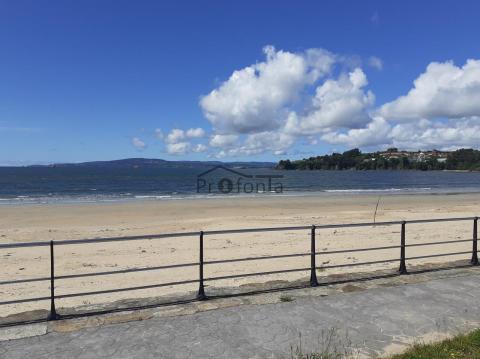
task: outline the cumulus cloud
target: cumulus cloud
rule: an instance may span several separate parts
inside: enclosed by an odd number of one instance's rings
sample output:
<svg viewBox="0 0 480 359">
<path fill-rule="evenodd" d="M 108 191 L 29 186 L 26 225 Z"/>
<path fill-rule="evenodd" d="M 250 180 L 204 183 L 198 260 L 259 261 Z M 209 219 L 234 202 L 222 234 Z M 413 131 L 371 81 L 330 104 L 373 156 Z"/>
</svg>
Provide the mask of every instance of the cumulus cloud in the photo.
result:
<svg viewBox="0 0 480 359">
<path fill-rule="evenodd" d="M 209 149 L 206 145 L 199 143 L 195 144 L 190 142 L 190 139 L 198 139 L 204 137 L 206 134 L 204 129 L 200 128 L 191 128 L 185 131 L 185 130 L 174 128 L 168 134 L 165 138 L 166 149 L 168 154 L 175 155 L 184 155 L 191 152 L 200 153 L 205 152 Z"/>
<path fill-rule="evenodd" d="M 228 156 L 232 157 L 257 155 L 268 151 L 276 155 L 285 154 L 288 149 L 292 146 L 295 141 L 295 137 L 287 133 L 276 131 L 265 131 L 263 132 L 246 135 L 241 141 L 229 144 L 228 146 L 223 145 L 218 147 L 222 149 L 216 154 L 216 157 L 221 158 Z"/>
<path fill-rule="evenodd" d="M 211 147 L 215 147 L 222 148 L 230 147 L 235 144 L 236 141 L 238 140 L 239 136 L 235 135 L 225 135 L 217 134 L 212 136 L 209 143 Z"/>
<path fill-rule="evenodd" d="M 464 147 L 477 147 L 480 142 L 480 117 L 466 118 L 441 122 L 431 120 L 423 119 L 413 122 L 405 122 L 392 124 L 382 118 L 377 117 L 363 129 L 353 129 L 343 133 L 339 132 L 334 132 L 328 133 L 322 136 L 322 140 L 329 143 L 336 144 L 341 144 L 350 147 L 396 147 L 409 150 L 423 150 L 436 148 L 442 150 L 456 149 Z"/>
<path fill-rule="evenodd" d="M 416 79 L 413 87 L 408 94 L 382 106 L 380 110 L 381 115 L 389 119 L 408 120 L 422 118 L 432 119 L 437 117 L 456 118 L 475 116 L 480 116 L 480 60 L 469 60 L 461 67 L 457 67 L 451 62 L 433 62 L 429 64 L 425 72 Z"/>
<path fill-rule="evenodd" d="M 132 145 L 137 149 L 140 150 L 144 150 L 142 149 L 146 148 L 146 143 L 139 138 L 137 137 L 133 137 L 131 141 Z"/>
<path fill-rule="evenodd" d="M 289 147 L 293 145 L 295 138 L 289 134 L 275 131 L 268 131 L 264 132 L 248 135 L 242 145 L 235 149 L 230 151 L 231 153 L 245 155 L 254 155 L 269 151 L 276 155 L 284 154 Z"/>
<path fill-rule="evenodd" d="M 286 106 L 291 104 L 296 100 L 305 86 L 313 83 L 321 77 L 329 72 L 335 60 L 334 55 L 323 49 L 311 49 L 301 53 L 294 53 L 286 51 L 278 50 L 271 46 L 265 46 L 264 51 L 266 60 L 233 72 L 229 79 L 200 100 L 200 105 L 206 117 L 212 124 L 217 132 L 228 134 L 238 134 L 255 133 L 278 128 L 281 124 L 282 114 Z"/>
<path fill-rule="evenodd" d="M 191 128 L 186 131 L 186 136 L 190 138 L 200 138 L 205 136 L 205 131 L 201 128 Z"/>
<path fill-rule="evenodd" d="M 188 142 L 179 142 L 177 143 L 167 143 L 167 150 L 168 154 L 175 155 L 183 155 L 189 152 L 192 145 Z"/>
<path fill-rule="evenodd" d="M 341 74 L 338 80 L 329 79 L 316 89 L 316 93 L 312 101 L 312 107 L 306 115 L 300 117 L 295 113 L 291 113 L 287 121 L 287 130 L 293 133 L 306 134 L 319 133 L 329 128 L 357 128 L 362 126 L 369 122 L 370 118 L 367 111 L 374 103 L 375 99 L 374 95 L 369 91 L 364 91 L 364 87 L 368 84 L 367 77 L 360 68 L 357 68 L 348 74 Z"/>
<path fill-rule="evenodd" d="M 478 148 L 480 141 L 480 117 L 474 117 L 455 120 L 451 120 L 445 123 L 424 120 L 417 122 L 397 124 L 392 130 L 391 136 L 393 140 L 392 143 L 396 146 L 408 149 L 427 149 L 436 148 L 445 150 L 450 149 L 456 149 L 464 147 L 474 147 Z"/>
<path fill-rule="evenodd" d="M 208 147 L 206 145 L 202 144 L 197 144 L 192 150 L 193 152 L 198 153 L 202 153 L 207 151 Z"/>
<path fill-rule="evenodd" d="M 374 118 L 365 128 L 353 129 L 349 129 L 346 133 L 334 132 L 327 133 L 322 136 L 322 140 L 334 144 L 340 144 L 352 147 L 364 147 L 383 145 L 389 144 L 391 141 L 390 134 L 391 126 L 382 118 Z"/>
<path fill-rule="evenodd" d="M 172 129 L 166 138 L 166 142 L 169 144 L 174 144 L 179 142 L 183 140 L 186 136 L 184 131 L 180 129 Z"/>
</svg>

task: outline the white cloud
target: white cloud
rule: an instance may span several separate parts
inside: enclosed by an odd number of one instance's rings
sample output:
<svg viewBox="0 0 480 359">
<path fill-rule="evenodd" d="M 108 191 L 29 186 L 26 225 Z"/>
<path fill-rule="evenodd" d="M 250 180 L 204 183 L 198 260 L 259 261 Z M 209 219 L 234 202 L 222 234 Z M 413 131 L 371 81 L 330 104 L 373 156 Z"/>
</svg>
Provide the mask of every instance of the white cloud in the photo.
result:
<svg viewBox="0 0 480 359">
<path fill-rule="evenodd" d="M 321 133 L 330 128 L 357 128 L 363 126 L 371 120 L 366 110 L 374 104 L 375 98 L 373 94 L 369 91 L 364 92 L 364 88 L 368 83 L 366 76 L 360 68 L 357 68 L 348 74 L 341 74 L 338 80 L 329 79 L 316 89 L 316 93 L 312 101 L 312 108 L 305 116 L 299 116 L 295 113 L 291 113 L 287 122 L 286 127 L 287 131 L 292 133 L 303 134 Z"/>
<path fill-rule="evenodd" d="M 200 128 L 191 128 L 186 131 L 179 129 L 172 129 L 166 137 L 166 145 L 167 153 L 173 155 L 184 155 L 190 152 L 201 153 L 206 152 L 208 148 L 203 144 L 199 144 L 193 145 L 185 139 L 189 138 L 199 138 L 205 136 L 205 131 Z"/>
<path fill-rule="evenodd" d="M 190 143 L 186 142 L 180 142 L 176 143 L 168 143 L 167 146 L 167 152 L 172 155 L 183 155 L 189 152 L 191 147 Z"/>
<path fill-rule="evenodd" d="M 239 150 L 242 154 L 257 154 L 269 151 L 275 154 L 285 153 L 288 148 L 292 146 L 295 141 L 295 137 L 289 134 L 282 132 L 265 132 L 254 134 L 248 135 L 243 145 Z"/>
<path fill-rule="evenodd" d="M 390 134 L 391 126 L 382 118 L 375 118 L 364 128 L 356 129 L 350 129 L 345 133 L 333 132 L 327 133 L 322 136 L 322 140 L 334 144 L 340 144 L 352 147 L 366 147 L 383 145 L 391 143 Z"/>
<path fill-rule="evenodd" d="M 289 134 L 277 131 L 266 131 L 264 132 L 247 135 L 242 143 L 240 143 L 234 147 L 223 146 L 223 148 L 217 155 L 217 157 L 222 157 L 229 156 L 233 157 L 240 156 L 248 156 L 260 154 L 269 151 L 276 155 L 284 154 L 288 148 L 292 146 L 295 141 L 295 137 Z"/>
<path fill-rule="evenodd" d="M 205 131 L 201 128 L 191 128 L 186 131 L 176 128 L 171 130 L 169 134 L 166 137 L 166 145 L 167 153 L 173 155 L 184 155 L 192 151 L 198 153 L 205 152 L 208 148 L 203 144 L 199 144 L 193 145 L 185 139 L 189 138 L 199 138 L 205 136 Z"/>
<path fill-rule="evenodd" d="M 474 116 L 480 116 L 480 60 L 468 60 L 463 67 L 457 67 L 451 62 L 440 63 L 436 62 L 430 63 L 425 72 L 414 81 L 414 87 L 404 96 L 399 97 L 394 101 L 381 106 L 380 112 L 384 117 L 389 119 L 408 120 L 422 118 L 458 118 Z"/>
<path fill-rule="evenodd" d="M 380 71 L 383 69 L 383 61 L 379 58 L 375 56 L 371 56 L 368 60 L 368 64 L 372 67 Z"/>
<path fill-rule="evenodd" d="M 140 150 L 142 150 L 147 147 L 146 146 L 145 142 L 141 140 L 141 139 L 137 137 L 133 137 L 131 141 L 132 145 L 137 149 Z"/>
<path fill-rule="evenodd" d="M 473 118 L 468 118 L 457 120 L 451 120 L 446 123 L 441 123 L 429 120 L 425 120 L 409 123 L 401 123 L 396 125 L 392 130 L 391 136 L 393 140 L 392 143 L 396 146 L 408 149 L 430 149 L 434 148 L 441 149 L 452 149 L 466 147 L 472 147 L 477 148 L 480 143 L 480 116 Z"/>
<path fill-rule="evenodd" d="M 158 128 L 154 130 L 155 137 L 160 140 L 164 138 L 164 135 L 162 130 Z"/>
<path fill-rule="evenodd" d="M 231 147 L 238 140 L 239 136 L 235 135 L 223 135 L 217 134 L 212 136 L 209 143 L 211 147 L 215 147 L 222 148 Z"/>
<path fill-rule="evenodd" d="M 417 121 L 398 123 L 393 125 L 381 117 L 377 117 L 363 129 L 353 129 L 344 133 L 336 132 L 326 133 L 321 139 L 329 143 L 346 145 L 351 148 L 356 147 L 382 147 L 391 146 L 409 150 L 421 150 L 434 149 L 446 150 L 467 147 L 472 147 L 477 148 L 480 141 L 480 117 L 468 118 L 457 120 L 451 120 L 446 122 L 440 122 L 424 119 Z"/>
<path fill-rule="evenodd" d="M 202 144 L 198 144 L 191 150 L 196 153 L 201 153 L 206 152 L 208 148 L 207 147 L 206 145 Z"/>
<path fill-rule="evenodd" d="M 166 138 L 166 142 L 169 144 L 174 144 L 179 142 L 186 138 L 184 130 L 178 129 L 172 129 L 170 133 L 168 134 Z"/>
<path fill-rule="evenodd" d="M 306 85 L 311 85 L 320 77 L 328 73 L 335 60 L 334 55 L 327 51 L 320 49 L 310 49 L 303 53 L 293 53 L 276 49 L 271 46 L 265 46 L 264 51 L 267 60 L 233 72 L 229 79 L 218 88 L 201 98 L 200 104 L 206 117 L 212 124 L 217 133 L 237 134 L 253 133 L 276 129 L 280 126 L 287 105 L 292 104 L 298 97 Z"/>
<path fill-rule="evenodd" d="M 190 138 L 200 138 L 205 136 L 205 131 L 201 128 L 191 128 L 186 131 L 186 136 Z"/>
</svg>

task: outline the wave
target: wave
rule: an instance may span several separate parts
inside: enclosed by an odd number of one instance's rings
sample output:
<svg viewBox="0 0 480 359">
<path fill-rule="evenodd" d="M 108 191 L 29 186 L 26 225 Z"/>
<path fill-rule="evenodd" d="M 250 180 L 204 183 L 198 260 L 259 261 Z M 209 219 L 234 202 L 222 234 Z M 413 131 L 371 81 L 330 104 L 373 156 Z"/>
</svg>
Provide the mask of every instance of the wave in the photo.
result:
<svg viewBox="0 0 480 359">
<path fill-rule="evenodd" d="M 172 196 L 170 195 L 135 195 L 134 198 L 139 199 L 161 199 L 172 198 Z"/>
<path fill-rule="evenodd" d="M 375 189 L 338 189 L 324 190 L 324 192 L 331 193 L 348 193 L 369 192 L 393 192 L 414 191 L 430 191 L 433 189 L 429 187 L 423 187 L 421 188 L 393 188 L 381 189 L 383 188 Z"/>
</svg>

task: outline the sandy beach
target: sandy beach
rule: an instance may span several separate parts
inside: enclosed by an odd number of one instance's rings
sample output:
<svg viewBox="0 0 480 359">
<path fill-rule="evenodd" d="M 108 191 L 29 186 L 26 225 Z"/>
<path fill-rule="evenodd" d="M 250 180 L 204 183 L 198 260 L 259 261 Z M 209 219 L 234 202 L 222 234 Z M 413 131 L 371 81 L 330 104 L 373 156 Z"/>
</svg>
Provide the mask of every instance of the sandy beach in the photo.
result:
<svg viewBox="0 0 480 359">
<path fill-rule="evenodd" d="M 358 222 L 372 222 L 378 199 L 377 195 L 324 196 L 312 194 L 311 196 L 287 196 L 252 198 L 190 199 L 79 204 L 19 205 L 0 205 L 0 243 L 6 243 L 76 239 L 208 230 Z M 198 237 L 192 237 L 81 245 L 57 246 L 55 252 L 57 276 L 192 262 L 198 261 Z M 309 230 L 205 236 L 205 260 L 212 260 L 309 252 L 310 245 Z M 377 221 L 457 217 L 472 217 L 480 214 L 480 194 L 457 194 L 453 195 L 390 195 L 381 197 L 376 216 Z M 152 284 L 198 278 L 197 267 L 184 268 L 62 280 L 57 280 L 57 295 L 104 289 Z M 400 240 L 400 226 L 376 226 L 372 227 L 319 230 L 317 234 L 317 250 L 330 250 L 398 245 Z M 0 250 L 2 266 L 0 281 L 49 276 L 49 247 Z M 472 222 L 447 222 L 445 223 L 407 225 L 407 243 L 414 243 L 472 238 Z M 205 270 L 206 277 L 254 272 L 309 267 L 309 257 L 292 258 L 208 265 Z M 197 284 L 58 300 L 58 307 L 70 307 L 82 304 L 94 304 L 129 298 L 151 297 L 196 290 Z M 318 255 L 317 265 L 329 265 L 399 258 L 398 249 L 331 255 Z M 49 282 L 0 285 L 0 298 L 4 300 L 49 296 Z M 208 286 L 237 286 L 242 284 L 275 280 L 290 280 L 307 277 L 307 272 L 294 273 L 207 282 Z M 407 248 L 407 256 L 418 256 L 432 253 L 471 251 L 471 242 L 445 245 Z M 34 309 L 48 309 L 49 302 L 44 302 L 2 306 L 3 315 Z M 398 263 L 383 264 L 319 271 L 319 276 L 335 272 L 397 267 Z M 468 254 L 448 257 L 411 261 L 417 264 L 469 258 Z"/>
</svg>

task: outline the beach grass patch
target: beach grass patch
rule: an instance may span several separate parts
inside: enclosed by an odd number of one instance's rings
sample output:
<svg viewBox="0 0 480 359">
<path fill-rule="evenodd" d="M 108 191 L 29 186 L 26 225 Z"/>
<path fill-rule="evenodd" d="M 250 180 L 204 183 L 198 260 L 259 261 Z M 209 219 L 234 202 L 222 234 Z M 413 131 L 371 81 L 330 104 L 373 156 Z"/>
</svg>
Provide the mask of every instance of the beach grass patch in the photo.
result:
<svg viewBox="0 0 480 359">
<path fill-rule="evenodd" d="M 392 356 L 388 359 L 469 359 L 480 359 L 480 328 L 468 334 L 462 334 L 438 343 L 428 344 L 416 344 L 402 354 Z"/>
</svg>

